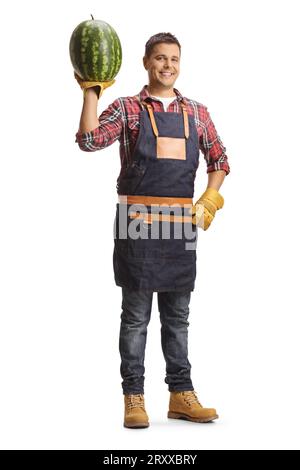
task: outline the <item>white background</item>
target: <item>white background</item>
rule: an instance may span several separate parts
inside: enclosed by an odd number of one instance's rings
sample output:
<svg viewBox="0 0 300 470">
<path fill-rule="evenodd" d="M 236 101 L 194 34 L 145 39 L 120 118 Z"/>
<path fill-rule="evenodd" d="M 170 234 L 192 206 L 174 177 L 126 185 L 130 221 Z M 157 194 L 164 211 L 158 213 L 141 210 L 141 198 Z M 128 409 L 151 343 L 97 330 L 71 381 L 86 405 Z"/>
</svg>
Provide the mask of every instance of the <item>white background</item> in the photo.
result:
<svg viewBox="0 0 300 470">
<path fill-rule="evenodd" d="M 24 2 L 6 2 L 1 4 L 1 67 L 0 276 L 1 301 L 0 360 L 0 447 L 7 449 L 299 449 L 299 250 L 299 42 L 298 1 L 171 1 L 131 2 L 67 1 L 42 3 L 28 0 Z M 118 142 L 101 152 L 83 153 L 75 142 L 82 105 L 82 92 L 74 78 L 69 56 L 69 39 L 77 24 L 90 18 L 90 14 L 113 25 L 119 35 L 123 49 L 123 62 L 115 84 L 104 92 L 98 107 L 99 115 L 116 97 L 136 94 L 147 82 L 148 76 L 142 65 L 145 43 L 151 35 L 164 31 L 174 33 L 182 45 L 181 74 L 175 85 L 183 95 L 206 104 L 227 152 L 231 170 L 220 191 L 226 201 L 207 232 L 199 232 L 197 279 L 190 306 L 189 351 L 194 386 L 202 403 L 217 408 L 220 420 L 207 425 L 167 419 L 169 394 L 164 379 L 165 366 L 160 344 L 160 326 L 155 293 L 146 352 L 145 401 L 151 424 L 148 429 L 134 431 L 123 428 L 123 410 L 118 343 L 121 308 L 121 289 L 114 284 L 112 263 L 113 227 L 119 159 Z M 203 154 L 197 176 L 195 197 L 199 197 L 206 187 L 207 177 Z"/>
</svg>

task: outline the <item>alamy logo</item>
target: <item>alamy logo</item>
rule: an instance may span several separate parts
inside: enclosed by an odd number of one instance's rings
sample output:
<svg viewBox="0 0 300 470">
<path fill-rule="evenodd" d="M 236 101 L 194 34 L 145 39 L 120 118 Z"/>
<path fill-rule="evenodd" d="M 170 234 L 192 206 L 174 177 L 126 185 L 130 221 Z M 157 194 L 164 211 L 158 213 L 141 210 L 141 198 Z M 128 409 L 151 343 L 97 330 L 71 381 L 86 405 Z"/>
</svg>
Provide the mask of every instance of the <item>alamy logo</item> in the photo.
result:
<svg viewBox="0 0 300 470">
<path fill-rule="evenodd" d="M 192 222 L 192 217 L 190 213 L 191 204 L 178 205 L 178 204 L 169 205 L 165 204 L 153 204 L 149 206 L 142 204 L 129 204 L 120 203 L 118 207 L 117 215 L 114 222 L 114 238 L 121 239 L 129 239 L 134 240 L 141 239 L 145 240 L 150 239 L 163 240 L 184 240 L 186 250 L 192 250 L 196 249 L 197 235 L 197 229 Z"/>
</svg>

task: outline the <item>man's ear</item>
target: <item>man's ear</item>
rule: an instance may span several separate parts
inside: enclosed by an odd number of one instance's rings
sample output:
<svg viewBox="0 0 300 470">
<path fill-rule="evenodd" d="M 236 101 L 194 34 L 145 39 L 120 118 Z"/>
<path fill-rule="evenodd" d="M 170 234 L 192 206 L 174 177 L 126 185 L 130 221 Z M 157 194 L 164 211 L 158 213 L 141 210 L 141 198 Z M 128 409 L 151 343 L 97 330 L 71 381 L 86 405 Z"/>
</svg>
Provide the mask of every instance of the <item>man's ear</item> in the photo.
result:
<svg viewBox="0 0 300 470">
<path fill-rule="evenodd" d="M 143 58 L 143 64 L 145 69 L 147 70 L 148 68 L 147 62 L 147 58 L 145 55 Z"/>
</svg>

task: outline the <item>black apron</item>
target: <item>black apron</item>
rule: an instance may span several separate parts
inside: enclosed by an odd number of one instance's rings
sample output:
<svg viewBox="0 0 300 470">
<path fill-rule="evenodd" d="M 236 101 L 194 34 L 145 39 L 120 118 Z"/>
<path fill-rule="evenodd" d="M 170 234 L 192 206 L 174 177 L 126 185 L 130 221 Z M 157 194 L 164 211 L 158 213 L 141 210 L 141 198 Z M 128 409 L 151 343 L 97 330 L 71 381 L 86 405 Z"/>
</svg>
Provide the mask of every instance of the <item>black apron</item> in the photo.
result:
<svg viewBox="0 0 300 470">
<path fill-rule="evenodd" d="M 190 203 L 181 207 L 128 204 L 117 202 L 114 226 L 114 249 L 113 258 L 114 274 L 116 285 L 139 290 L 149 290 L 158 292 L 169 291 L 193 291 L 196 274 L 196 261 L 197 227 L 192 224 L 189 211 L 194 193 L 194 182 L 199 162 L 199 142 L 194 117 L 187 113 L 185 105 L 181 102 L 182 112 L 154 112 L 150 104 L 142 101 L 136 96 L 142 107 L 140 114 L 140 130 L 132 158 L 132 162 L 124 172 L 120 174 L 117 183 L 117 190 L 120 200 L 126 196 L 143 196 L 173 198 L 179 198 Z"/>
</svg>

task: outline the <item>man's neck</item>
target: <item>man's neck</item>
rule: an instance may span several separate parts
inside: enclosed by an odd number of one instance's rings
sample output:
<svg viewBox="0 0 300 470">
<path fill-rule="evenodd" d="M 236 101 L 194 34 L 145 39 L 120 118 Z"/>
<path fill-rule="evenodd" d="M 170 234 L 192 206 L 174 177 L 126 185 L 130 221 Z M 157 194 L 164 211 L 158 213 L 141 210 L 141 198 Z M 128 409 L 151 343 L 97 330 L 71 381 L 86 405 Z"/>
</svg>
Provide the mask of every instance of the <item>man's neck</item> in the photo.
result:
<svg viewBox="0 0 300 470">
<path fill-rule="evenodd" d="M 152 85 L 150 87 L 149 83 L 147 86 L 149 94 L 155 96 L 164 98 L 171 97 L 176 97 L 176 93 L 174 92 L 173 87 L 165 89 L 166 88 L 162 89 L 158 87 L 156 87 Z"/>
</svg>

